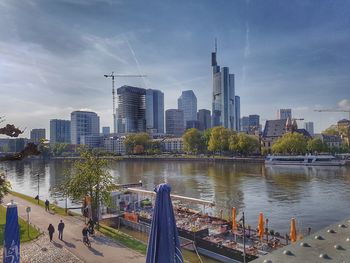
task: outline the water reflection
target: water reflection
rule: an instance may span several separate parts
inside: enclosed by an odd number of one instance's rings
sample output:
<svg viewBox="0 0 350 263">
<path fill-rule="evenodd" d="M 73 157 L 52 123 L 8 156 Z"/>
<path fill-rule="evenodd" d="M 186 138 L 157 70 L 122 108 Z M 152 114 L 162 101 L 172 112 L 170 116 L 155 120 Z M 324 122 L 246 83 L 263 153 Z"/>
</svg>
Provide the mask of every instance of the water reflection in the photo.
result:
<svg viewBox="0 0 350 263">
<path fill-rule="evenodd" d="M 281 232 L 288 232 L 290 217 L 295 216 L 298 221 L 299 227 L 311 226 L 314 231 L 349 216 L 348 205 L 350 198 L 350 169 L 343 167 L 268 167 L 258 164 L 242 164 L 198 162 L 120 161 L 109 161 L 109 170 L 118 183 L 124 184 L 142 181 L 146 189 L 153 190 L 156 185 L 163 182 L 168 182 L 172 187 L 172 193 L 213 201 L 218 205 L 213 209 L 206 209 L 207 212 L 218 214 L 223 210 L 223 217 L 229 217 L 231 207 L 235 206 L 240 214 L 244 210 L 247 216 L 248 223 L 253 227 L 257 226 L 258 215 L 261 210 L 270 220 L 270 226 Z M 14 190 L 33 196 L 37 194 L 37 174 L 41 175 L 39 179 L 41 198 L 57 199 L 62 206 L 64 201 L 60 194 L 50 190 L 59 184 L 64 178 L 65 171 L 70 170 L 73 163 L 65 161 L 58 160 L 45 163 L 41 161 L 30 161 L 6 163 L 7 174 L 12 184 Z"/>
</svg>

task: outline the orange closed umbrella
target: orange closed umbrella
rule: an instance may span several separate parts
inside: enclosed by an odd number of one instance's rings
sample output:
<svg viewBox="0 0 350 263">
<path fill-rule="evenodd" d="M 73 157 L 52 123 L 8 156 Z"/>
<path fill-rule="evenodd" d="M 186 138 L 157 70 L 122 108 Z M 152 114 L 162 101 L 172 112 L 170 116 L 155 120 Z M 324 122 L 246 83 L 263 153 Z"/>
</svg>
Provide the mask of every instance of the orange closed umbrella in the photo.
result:
<svg viewBox="0 0 350 263">
<path fill-rule="evenodd" d="M 264 223 L 263 214 L 261 211 L 259 215 L 258 228 L 258 235 L 260 238 L 261 239 L 263 238 L 264 232 Z"/>
<path fill-rule="evenodd" d="M 290 236 L 291 242 L 296 242 L 297 240 L 296 222 L 295 218 L 293 218 L 291 219 L 290 232 Z"/>
<path fill-rule="evenodd" d="M 236 209 L 234 206 L 232 209 L 232 231 L 237 230 L 236 214 Z"/>
</svg>

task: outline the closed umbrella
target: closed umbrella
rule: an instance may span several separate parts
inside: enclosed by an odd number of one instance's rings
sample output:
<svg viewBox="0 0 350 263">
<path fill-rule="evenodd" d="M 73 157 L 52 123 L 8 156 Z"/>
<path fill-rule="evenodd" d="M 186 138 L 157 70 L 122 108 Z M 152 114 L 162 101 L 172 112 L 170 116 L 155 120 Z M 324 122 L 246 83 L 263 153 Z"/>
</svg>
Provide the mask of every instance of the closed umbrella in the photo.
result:
<svg viewBox="0 0 350 263">
<path fill-rule="evenodd" d="M 3 256 L 3 263 L 20 263 L 20 229 L 18 221 L 18 216 L 17 205 L 11 201 L 11 203 L 7 204 L 6 221 L 4 237 Z"/>
<path fill-rule="evenodd" d="M 264 234 L 264 223 L 263 214 L 261 211 L 259 215 L 258 228 L 258 235 L 260 239 L 262 239 Z"/>
<path fill-rule="evenodd" d="M 291 242 L 296 242 L 297 240 L 296 222 L 295 218 L 293 218 L 291 219 L 290 232 L 290 236 Z"/>
<path fill-rule="evenodd" d="M 147 252 L 146 263 L 183 263 L 183 259 L 175 220 L 173 208 L 170 196 L 171 188 L 168 184 L 160 184 L 155 190 L 157 194 L 156 198 L 149 239 L 148 244 Z"/>
<path fill-rule="evenodd" d="M 232 231 L 237 230 L 236 214 L 236 209 L 234 206 L 232 209 Z"/>
</svg>

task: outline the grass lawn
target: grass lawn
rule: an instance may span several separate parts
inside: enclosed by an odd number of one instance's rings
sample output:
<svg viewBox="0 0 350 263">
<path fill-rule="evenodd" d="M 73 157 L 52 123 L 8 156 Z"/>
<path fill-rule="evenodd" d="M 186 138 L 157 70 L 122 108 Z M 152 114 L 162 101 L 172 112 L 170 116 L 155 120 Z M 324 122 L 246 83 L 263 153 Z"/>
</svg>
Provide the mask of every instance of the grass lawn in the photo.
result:
<svg viewBox="0 0 350 263">
<path fill-rule="evenodd" d="M 19 217 L 20 231 L 20 237 L 21 242 L 26 242 L 34 239 L 38 237 L 40 234 L 39 230 L 30 225 L 29 230 L 29 238 L 28 235 L 28 229 L 26 221 L 20 218 Z M 0 206 L 0 246 L 4 245 L 3 244 L 3 242 L 6 220 L 6 208 L 1 205 Z"/>
<path fill-rule="evenodd" d="M 145 255 L 147 251 L 147 247 L 145 244 L 138 240 L 116 229 L 100 224 L 100 227 L 99 232 L 100 232 L 109 237 L 117 241 L 127 247 L 134 250 L 139 252 Z"/>
<path fill-rule="evenodd" d="M 22 194 L 17 192 L 11 191 L 11 194 L 18 197 L 30 202 L 34 204 L 38 205 L 38 201 L 32 197 Z M 50 205 L 50 209 L 54 210 L 56 214 L 63 215 L 61 216 L 66 216 L 65 209 L 61 207 L 51 204 Z M 45 208 L 45 204 L 44 201 L 40 200 L 39 201 L 39 205 L 44 208 Z"/>
</svg>

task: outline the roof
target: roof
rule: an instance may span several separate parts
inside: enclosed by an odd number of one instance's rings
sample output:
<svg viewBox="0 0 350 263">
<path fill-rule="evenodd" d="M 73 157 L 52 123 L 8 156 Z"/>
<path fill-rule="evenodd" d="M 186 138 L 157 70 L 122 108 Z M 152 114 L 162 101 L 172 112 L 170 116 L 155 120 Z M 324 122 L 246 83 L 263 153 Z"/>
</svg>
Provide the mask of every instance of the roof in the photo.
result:
<svg viewBox="0 0 350 263">
<path fill-rule="evenodd" d="M 311 138 L 312 137 L 306 129 L 297 129 L 295 132 L 299 133 L 305 136 L 306 137 Z"/>
<path fill-rule="evenodd" d="M 344 123 L 345 124 L 350 124 L 350 121 L 346 119 L 341 119 L 343 120 L 340 120 L 336 123 L 340 124 Z"/>
<path fill-rule="evenodd" d="M 330 142 L 342 142 L 342 141 L 341 137 L 337 135 L 333 135 L 321 134 L 321 137 L 323 141 Z"/>
<path fill-rule="evenodd" d="M 265 126 L 263 134 L 263 137 L 281 137 L 286 131 L 286 119 L 280 119 L 276 120 L 267 120 Z"/>
</svg>

